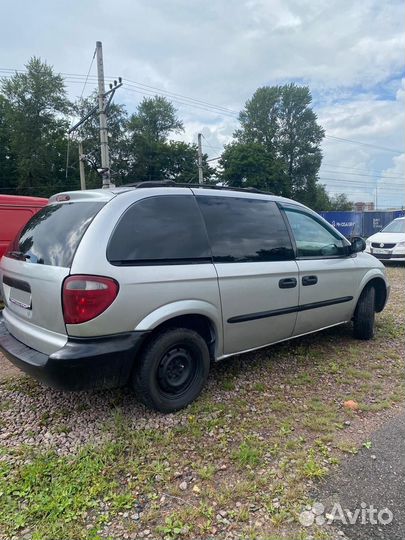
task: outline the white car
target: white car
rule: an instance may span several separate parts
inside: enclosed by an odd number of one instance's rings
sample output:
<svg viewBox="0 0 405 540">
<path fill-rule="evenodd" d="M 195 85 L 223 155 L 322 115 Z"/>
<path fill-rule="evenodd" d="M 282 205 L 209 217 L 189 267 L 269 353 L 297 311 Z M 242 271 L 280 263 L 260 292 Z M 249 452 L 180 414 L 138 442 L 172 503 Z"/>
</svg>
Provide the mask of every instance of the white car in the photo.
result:
<svg viewBox="0 0 405 540">
<path fill-rule="evenodd" d="M 366 242 L 366 252 L 370 253 L 380 260 L 384 260 L 398 262 L 405 262 L 405 217 L 402 217 L 395 219 L 379 232 L 369 237 Z"/>
</svg>

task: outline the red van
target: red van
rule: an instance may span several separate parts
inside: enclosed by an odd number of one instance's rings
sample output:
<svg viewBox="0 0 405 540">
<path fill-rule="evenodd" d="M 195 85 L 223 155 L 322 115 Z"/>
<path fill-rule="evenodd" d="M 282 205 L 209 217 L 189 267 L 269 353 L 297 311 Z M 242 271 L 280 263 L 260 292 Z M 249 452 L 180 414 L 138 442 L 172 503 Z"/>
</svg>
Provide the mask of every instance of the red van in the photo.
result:
<svg viewBox="0 0 405 540">
<path fill-rule="evenodd" d="M 22 227 L 26 224 L 29 219 L 48 203 L 48 199 L 35 197 L 10 195 L 6 195 L 0 194 L 0 259 L 10 243 Z"/>
</svg>

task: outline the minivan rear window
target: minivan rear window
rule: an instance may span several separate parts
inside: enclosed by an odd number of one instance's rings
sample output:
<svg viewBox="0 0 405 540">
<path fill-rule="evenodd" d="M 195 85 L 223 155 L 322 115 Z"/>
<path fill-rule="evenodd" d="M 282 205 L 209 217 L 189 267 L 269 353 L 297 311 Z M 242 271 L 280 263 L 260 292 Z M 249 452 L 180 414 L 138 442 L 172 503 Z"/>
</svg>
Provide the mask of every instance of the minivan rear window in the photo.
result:
<svg viewBox="0 0 405 540">
<path fill-rule="evenodd" d="M 155 196 L 139 200 L 127 209 L 118 223 L 110 239 L 107 249 L 107 258 L 112 265 L 136 265 L 157 264 L 155 265 L 206 263 L 211 262 L 211 255 L 207 235 L 202 217 L 194 197 L 190 195 L 170 195 L 165 196 Z"/>
<path fill-rule="evenodd" d="M 13 242 L 6 256 L 37 264 L 41 264 L 51 266 L 70 267 L 76 250 L 87 228 L 95 216 L 105 204 L 100 202 L 67 202 L 47 205 L 31 218 Z"/>
</svg>

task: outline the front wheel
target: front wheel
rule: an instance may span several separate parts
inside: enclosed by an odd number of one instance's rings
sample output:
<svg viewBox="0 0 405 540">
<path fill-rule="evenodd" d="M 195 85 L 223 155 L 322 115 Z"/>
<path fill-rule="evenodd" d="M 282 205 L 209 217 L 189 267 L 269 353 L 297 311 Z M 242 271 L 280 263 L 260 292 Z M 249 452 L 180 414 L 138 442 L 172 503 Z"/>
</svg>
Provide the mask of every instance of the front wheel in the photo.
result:
<svg viewBox="0 0 405 540">
<path fill-rule="evenodd" d="M 373 338 L 374 334 L 375 312 L 375 287 L 370 286 L 363 290 L 358 301 L 355 312 L 353 322 L 353 330 L 355 339 L 368 340 Z"/>
<path fill-rule="evenodd" d="M 146 346 L 137 360 L 132 381 L 135 392 L 140 400 L 151 409 L 166 413 L 173 412 L 186 406 L 197 398 L 205 384 L 208 376 L 210 361 L 208 347 L 204 339 L 196 331 L 186 328 L 171 328 L 155 335 Z"/>
</svg>

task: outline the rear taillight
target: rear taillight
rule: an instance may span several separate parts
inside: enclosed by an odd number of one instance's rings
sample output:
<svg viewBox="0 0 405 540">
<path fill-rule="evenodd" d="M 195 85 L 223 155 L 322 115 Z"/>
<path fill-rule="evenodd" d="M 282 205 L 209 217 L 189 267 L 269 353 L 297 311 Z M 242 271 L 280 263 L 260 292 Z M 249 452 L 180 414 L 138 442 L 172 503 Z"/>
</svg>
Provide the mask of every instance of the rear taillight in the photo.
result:
<svg viewBox="0 0 405 540">
<path fill-rule="evenodd" d="M 113 279 L 105 277 L 86 275 L 73 275 L 64 280 L 62 297 L 63 305 L 64 320 L 66 324 L 79 324 L 90 320 L 96 317 L 106 310 L 112 303 L 118 294 L 119 286 L 117 282 Z"/>
</svg>

